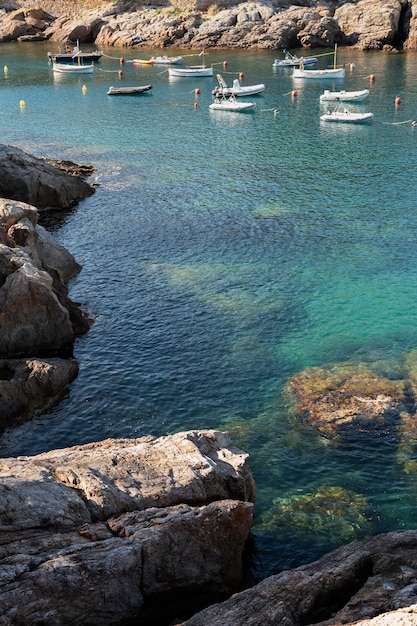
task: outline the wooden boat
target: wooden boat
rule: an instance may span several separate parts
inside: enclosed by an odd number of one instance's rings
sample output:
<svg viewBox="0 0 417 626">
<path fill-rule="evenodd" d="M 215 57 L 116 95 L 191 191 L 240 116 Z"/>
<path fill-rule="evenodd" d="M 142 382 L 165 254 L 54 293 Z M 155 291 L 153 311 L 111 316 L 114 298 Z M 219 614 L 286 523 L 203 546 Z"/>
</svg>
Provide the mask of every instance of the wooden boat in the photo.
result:
<svg viewBox="0 0 417 626">
<path fill-rule="evenodd" d="M 346 90 L 336 91 L 324 90 L 324 93 L 320 95 L 320 102 L 338 101 L 345 102 L 356 102 L 363 101 L 370 93 L 368 89 L 356 91 L 344 91 Z"/>
<path fill-rule="evenodd" d="M 155 64 L 181 64 L 183 61 L 183 57 L 179 56 L 175 57 L 169 57 L 166 55 L 162 55 L 164 56 L 159 56 L 151 57 L 151 61 Z"/>
<path fill-rule="evenodd" d="M 229 87 L 220 74 L 217 74 L 216 78 L 217 78 L 219 85 L 213 90 L 212 95 L 216 96 L 221 95 L 229 96 L 232 95 L 239 97 L 240 96 L 250 96 L 259 94 L 265 90 L 265 85 L 263 84 L 252 85 L 246 86 L 242 86 L 239 80 L 235 79 L 233 82 L 233 86 Z"/>
<path fill-rule="evenodd" d="M 353 112 L 345 106 L 340 106 L 331 111 L 327 111 L 327 113 L 319 117 L 322 122 L 356 123 L 363 123 L 370 122 L 374 119 L 374 114 L 370 112 L 363 113 Z"/>
<path fill-rule="evenodd" d="M 256 107 L 256 103 L 252 102 L 244 101 L 237 101 L 234 95 L 227 96 L 223 95 L 216 96 L 212 104 L 209 105 L 209 109 L 214 110 L 219 110 L 236 112 L 240 112 L 251 111 Z"/>
<path fill-rule="evenodd" d="M 300 67 L 301 68 L 294 68 L 293 73 L 293 78 L 296 79 L 302 78 L 305 79 L 343 79 L 345 76 L 345 68 L 334 68 L 318 70 L 305 69 Z"/>
<path fill-rule="evenodd" d="M 273 64 L 273 68 L 290 67 L 298 67 L 302 61 L 302 63 L 304 66 L 316 64 L 318 60 L 316 57 L 305 57 L 300 58 L 295 55 L 291 54 L 288 50 L 284 49 L 284 59 L 276 59 Z"/>
<path fill-rule="evenodd" d="M 192 66 L 183 68 L 170 66 L 168 69 L 169 76 L 178 77 L 208 77 L 213 76 L 213 68 L 204 66 Z"/>
<path fill-rule="evenodd" d="M 154 64 L 153 60 L 149 59 L 150 60 L 142 59 L 133 59 L 132 62 L 135 65 L 146 65 L 151 66 Z"/>
<path fill-rule="evenodd" d="M 320 56 L 333 55 L 334 59 L 333 64 L 333 68 L 318 70 L 305 69 L 303 61 L 301 61 L 298 68 L 295 67 L 293 71 L 293 78 L 322 79 L 343 79 L 345 76 L 345 68 L 343 67 L 337 68 L 336 62 L 337 48 L 337 44 L 335 44 L 334 52 L 326 53 Z"/>
<path fill-rule="evenodd" d="M 144 93 L 152 89 L 152 85 L 146 85 L 144 86 L 118 87 L 111 86 L 107 92 L 107 95 L 136 95 Z"/>
<path fill-rule="evenodd" d="M 94 73 L 94 62 L 88 65 L 78 64 L 55 63 L 55 61 L 52 66 L 53 71 L 59 73 L 68 74 L 72 73 L 73 74 L 77 74 Z"/>
<path fill-rule="evenodd" d="M 206 67 L 204 60 L 204 50 L 197 56 L 202 57 L 203 61 L 202 65 L 185 67 L 178 67 L 170 65 L 168 68 L 168 73 L 170 77 L 208 77 L 213 76 L 213 67 Z"/>
<path fill-rule="evenodd" d="M 84 64 L 90 64 L 93 62 L 98 62 L 104 53 L 98 50 L 91 52 L 81 52 L 79 45 L 79 40 L 72 51 L 67 44 L 65 47 L 65 52 L 60 52 L 56 54 L 49 52 L 47 54 L 48 58 L 52 63 L 73 64 L 77 64 L 80 62 Z"/>
</svg>

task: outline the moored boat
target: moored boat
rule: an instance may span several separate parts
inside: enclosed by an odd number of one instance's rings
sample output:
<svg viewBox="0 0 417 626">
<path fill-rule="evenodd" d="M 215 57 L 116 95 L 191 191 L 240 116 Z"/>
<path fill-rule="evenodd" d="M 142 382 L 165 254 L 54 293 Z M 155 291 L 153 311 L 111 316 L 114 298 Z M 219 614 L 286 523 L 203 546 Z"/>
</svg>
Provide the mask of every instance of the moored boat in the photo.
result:
<svg viewBox="0 0 417 626">
<path fill-rule="evenodd" d="M 90 64 L 93 62 L 99 62 L 104 53 L 98 50 L 91 52 L 82 52 L 79 46 L 79 42 L 77 40 L 77 45 L 71 50 L 67 44 L 65 47 L 65 52 L 60 52 L 55 54 L 51 52 L 47 53 L 48 58 L 52 63 L 61 64 L 77 64 L 80 62 L 84 64 Z"/>
<path fill-rule="evenodd" d="M 52 66 L 53 71 L 58 73 L 62 73 L 66 74 L 75 73 L 79 74 L 80 73 L 94 73 L 94 63 L 86 65 L 81 63 L 77 64 L 56 63 L 54 62 Z"/>
<path fill-rule="evenodd" d="M 138 65 L 151 66 L 154 64 L 153 60 L 149 59 L 148 60 L 144 59 L 133 59 L 132 62 L 134 65 Z"/>
<path fill-rule="evenodd" d="M 370 122 L 374 119 L 374 114 L 370 112 L 362 113 L 358 112 L 354 112 L 344 106 L 343 107 L 339 106 L 332 111 L 328 110 L 326 114 L 320 116 L 320 120 L 324 122 L 358 123 L 365 123 Z"/>
<path fill-rule="evenodd" d="M 343 79 L 345 76 L 345 68 L 334 68 L 317 70 L 305 69 L 300 66 L 299 68 L 294 68 L 293 73 L 293 78 L 296 79 L 302 78 L 305 79 Z"/>
<path fill-rule="evenodd" d="M 152 89 L 152 85 L 144 85 L 146 86 L 117 87 L 111 86 L 107 92 L 107 95 L 136 95 L 144 93 Z"/>
<path fill-rule="evenodd" d="M 359 102 L 364 100 L 368 96 L 370 92 L 367 88 L 363 90 L 353 91 L 344 91 L 346 90 L 336 91 L 324 90 L 324 93 L 320 95 L 320 102 L 338 101 L 343 102 Z"/>
<path fill-rule="evenodd" d="M 301 62 L 304 66 L 316 64 L 318 60 L 316 57 L 303 57 L 299 58 L 288 51 L 288 50 L 284 49 L 284 59 L 276 59 L 273 64 L 273 68 L 290 67 L 298 67 Z"/>
<path fill-rule="evenodd" d="M 168 55 L 165 55 L 161 56 L 155 56 L 150 59 L 154 64 L 166 64 L 170 65 L 175 64 L 181 64 L 183 61 L 183 57 L 179 56 L 173 57 L 169 57 Z"/>
<path fill-rule="evenodd" d="M 184 67 L 174 66 L 170 65 L 168 68 L 168 73 L 170 77 L 208 77 L 213 76 L 213 68 L 205 66 L 204 55 L 204 50 L 198 56 L 202 58 L 202 64 L 200 65 Z"/>
<path fill-rule="evenodd" d="M 220 74 L 217 74 L 216 78 L 217 78 L 219 85 L 213 90 L 212 95 L 216 96 L 219 95 L 229 96 L 232 95 L 239 97 L 240 96 L 249 96 L 256 95 L 263 92 L 265 89 L 265 84 L 260 84 L 254 85 L 242 86 L 238 79 L 234 79 L 232 87 L 229 87 Z"/>
<path fill-rule="evenodd" d="M 237 112 L 242 112 L 254 110 L 256 106 L 256 102 L 242 101 L 237 101 L 233 94 L 229 96 L 221 95 L 215 97 L 213 103 L 209 105 L 209 109 L 214 110 L 219 110 Z"/>
</svg>

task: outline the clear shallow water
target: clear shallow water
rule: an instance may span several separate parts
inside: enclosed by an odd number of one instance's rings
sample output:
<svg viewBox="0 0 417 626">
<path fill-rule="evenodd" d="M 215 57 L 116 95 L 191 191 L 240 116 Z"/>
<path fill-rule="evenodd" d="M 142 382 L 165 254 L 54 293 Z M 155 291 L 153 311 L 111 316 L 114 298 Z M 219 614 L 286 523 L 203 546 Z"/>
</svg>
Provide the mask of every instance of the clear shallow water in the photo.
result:
<svg viewBox="0 0 417 626">
<path fill-rule="evenodd" d="M 89 333 L 77 340 L 74 351 L 81 371 L 63 402 L 50 413 L 7 433 L 0 440 L 0 455 L 13 457 L 110 437 L 156 436 L 189 428 L 228 428 L 236 444 L 248 451 L 258 487 L 257 523 L 254 532 L 256 579 L 314 559 L 338 544 L 381 531 L 415 526 L 416 487 L 397 463 L 395 434 L 387 432 L 343 446 L 331 446 L 302 425 L 292 423 L 280 395 L 287 378 L 306 367 L 342 361 L 369 362 L 380 374 L 395 375 L 407 352 L 417 347 L 417 206 L 414 182 L 417 134 L 410 121 L 417 118 L 415 55 L 366 54 L 339 49 L 339 61 L 356 64 L 343 83 L 293 82 L 290 70 L 272 70 L 276 52 L 211 51 L 207 57 L 229 81 L 243 70 L 246 84 L 266 83 L 253 115 L 208 111 L 215 79 L 170 79 L 162 67 L 133 67 L 132 58 L 151 56 L 154 51 L 109 51 L 92 76 L 54 78 L 45 56 L 52 44 L 2 44 L 0 66 L 8 65 L 8 75 L 0 75 L 0 121 L 3 140 L 37 154 L 94 164 L 97 170 L 92 179 L 100 183 L 95 194 L 78 205 L 55 230 L 56 237 L 81 263 L 84 271 L 70 283 L 70 296 L 98 318 Z M 377 76 L 369 97 L 359 108 L 375 112 L 374 124 L 360 127 L 321 124 L 318 117 L 325 109 L 317 98 L 324 88 L 362 89 L 369 86 L 369 74 Z M 323 512 L 311 523 L 284 515 L 286 498 L 293 506 L 321 490 L 335 489 L 336 501 L 349 503 L 340 516 Z M 107 87 L 118 83 L 119 57 L 125 55 L 123 85 L 152 83 L 152 92 L 137 98 L 108 98 Z M 402 104 L 395 109 L 394 97 L 401 96 Z M 196 87 L 202 90 L 194 107 Z"/>
</svg>

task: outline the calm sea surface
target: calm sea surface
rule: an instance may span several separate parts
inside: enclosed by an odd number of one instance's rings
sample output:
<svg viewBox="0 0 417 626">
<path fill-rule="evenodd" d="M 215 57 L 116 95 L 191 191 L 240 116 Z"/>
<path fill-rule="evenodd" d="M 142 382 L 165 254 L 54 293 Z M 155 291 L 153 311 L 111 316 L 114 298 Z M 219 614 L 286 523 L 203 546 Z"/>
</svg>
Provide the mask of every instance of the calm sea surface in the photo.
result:
<svg viewBox="0 0 417 626">
<path fill-rule="evenodd" d="M 19 146 L 35 154 L 94 164 L 97 192 L 70 212 L 55 230 L 56 238 L 72 252 L 84 269 L 70 284 L 70 295 L 97 318 L 89 333 L 77 339 L 74 352 L 81 369 L 66 398 L 53 411 L 5 434 L 0 440 L 1 456 L 31 455 L 51 449 L 114 437 L 158 436 L 191 428 L 229 429 L 234 443 L 248 452 L 259 491 L 254 536 L 254 579 L 311 561 L 337 545 L 378 532 L 416 526 L 416 485 L 396 462 L 396 435 L 387 432 L 374 439 L 336 447 L 289 419 L 280 394 L 287 378 L 307 367 L 340 362 L 367 363 L 380 374 L 395 377 L 407 353 L 417 347 L 417 130 L 410 125 L 417 116 L 416 54 L 390 55 L 339 49 L 338 62 L 355 65 L 342 82 L 294 81 L 290 71 L 271 68 L 277 52 L 210 51 L 206 58 L 230 82 L 242 71 L 245 84 L 266 83 L 254 113 L 240 114 L 208 111 L 215 79 L 169 79 L 165 67 L 135 67 L 132 58 L 148 58 L 155 50 L 108 50 L 93 75 L 55 77 L 47 60 L 50 44 L 2 44 L 0 52 L 0 94 L 1 141 Z M 376 74 L 369 98 L 355 108 L 375 113 L 372 126 L 324 125 L 318 118 L 325 110 L 318 97 L 324 88 L 362 89 L 370 86 L 369 75 Z M 153 84 L 151 93 L 135 98 L 107 97 L 108 86 Z M 122 53 L 126 59 L 123 79 L 118 75 Z M 331 57 L 322 57 L 319 66 L 331 64 Z"/>
</svg>

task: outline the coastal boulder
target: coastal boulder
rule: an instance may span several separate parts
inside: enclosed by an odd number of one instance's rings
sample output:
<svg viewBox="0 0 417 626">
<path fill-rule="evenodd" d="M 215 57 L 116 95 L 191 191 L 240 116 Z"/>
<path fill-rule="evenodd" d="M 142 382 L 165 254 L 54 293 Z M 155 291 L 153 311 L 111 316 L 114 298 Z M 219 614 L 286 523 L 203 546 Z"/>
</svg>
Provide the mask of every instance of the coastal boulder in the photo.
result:
<svg viewBox="0 0 417 626">
<path fill-rule="evenodd" d="M 53 238 L 45 229 L 37 224 L 38 212 L 34 207 L 20 202 L 0 198 L 0 227 L 2 234 L 0 248 L 0 356 L 9 357 L 62 347 L 72 342 L 77 334 L 88 330 L 92 322 L 76 303 L 69 300 L 66 282 L 80 271 L 80 267 L 71 254 L 57 242 Z"/>
<path fill-rule="evenodd" d="M 336 9 L 334 16 L 344 37 L 343 42 L 364 50 L 375 50 L 382 49 L 384 45 L 391 45 L 395 44 L 399 31 L 402 11 L 402 2 L 398 0 L 388 3 L 382 3 L 377 0 L 362 0 L 357 3 L 348 2 L 343 4 Z"/>
<path fill-rule="evenodd" d="M 343 546 L 310 564 L 269 577 L 252 588 L 234 595 L 224 602 L 210 607 L 183 622 L 181 626 L 205 626 L 209 625 L 234 626 L 242 624 L 246 626 L 262 626 L 269 624 L 292 626 L 308 625 L 325 626 L 389 626 L 397 625 L 412 626 L 417 625 L 417 590 L 416 585 L 417 563 L 417 531 L 411 530 L 387 533 Z"/>
<path fill-rule="evenodd" d="M 6 428 L 30 419 L 37 413 L 45 411 L 55 404 L 63 395 L 68 385 L 76 378 L 78 371 L 78 363 L 73 360 L 54 358 L 52 359 L 0 359 L 0 435 Z"/>
<path fill-rule="evenodd" d="M 222 599 L 238 589 L 242 579 L 242 553 L 252 523 L 255 489 L 246 454 L 232 446 L 227 435 L 217 431 L 189 431 L 158 439 L 149 436 L 138 439 L 109 440 L 45 453 L 36 456 L 3 459 L 0 464 L 0 625 L 5 626 L 50 623 L 70 626 L 79 623 L 109 626 L 135 619 L 137 624 L 153 624 L 183 611 L 189 612 L 211 599 Z"/>
<path fill-rule="evenodd" d="M 52 165 L 44 160 L 31 155 L 16 147 L 0 144 L 0 197 L 23 201 L 41 210 L 53 208 L 69 208 L 82 199 L 94 194 L 94 188 L 85 181 L 82 176 L 69 174 L 61 169 Z"/>
</svg>

